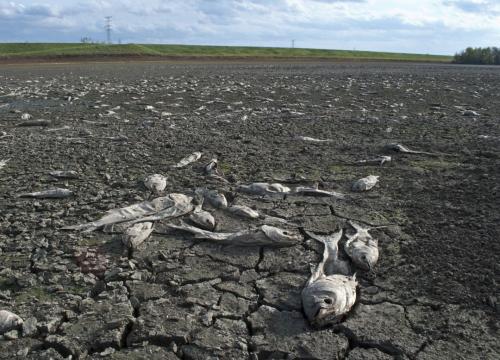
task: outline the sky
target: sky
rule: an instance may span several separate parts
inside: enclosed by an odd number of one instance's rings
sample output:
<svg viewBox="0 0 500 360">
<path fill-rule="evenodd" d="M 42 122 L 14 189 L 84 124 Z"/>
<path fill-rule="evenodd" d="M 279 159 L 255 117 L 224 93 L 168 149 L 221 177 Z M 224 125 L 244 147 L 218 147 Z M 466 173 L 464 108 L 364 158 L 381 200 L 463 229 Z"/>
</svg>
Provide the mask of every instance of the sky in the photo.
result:
<svg viewBox="0 0 500 360">
<path fill-rule="evenodd" d="M 469 46 L 500 46 L 500 0 L 163 0 L 20 0 L 14 1 L 0 0 L 0 42 L 79 42 L 82 37 L 88 37 L 96 41 L 106 41 L 104 16 L 112 16 L 112 42 L 136 43 L 226 45 L 290 47 L 293 39 L 296 47 L 307 48 L 363 50 L 437 54 L 452 54 Z"/>
</svg>

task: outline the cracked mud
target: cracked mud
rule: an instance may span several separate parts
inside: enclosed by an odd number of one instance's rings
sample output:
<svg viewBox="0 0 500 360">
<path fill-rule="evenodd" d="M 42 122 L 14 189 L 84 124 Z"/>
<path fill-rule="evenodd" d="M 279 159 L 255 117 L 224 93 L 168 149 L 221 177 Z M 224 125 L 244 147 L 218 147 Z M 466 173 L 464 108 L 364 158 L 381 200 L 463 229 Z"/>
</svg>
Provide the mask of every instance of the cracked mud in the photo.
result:
<svg viewBox="0 0 500 360">
<path fill-rule="evenodd" d="M 500 358 L 498 260 L 500 255 L 498 206 L 500 129 L 499 73 L 492 68 L 416 64 L 206 64 L 117 63 L 1 67 L 0 79 L 0 308 L 19 315 L 25 323 L 0 335 L 0 359 L 180 359 L 496 359 Z M 117 234 L 101 231 L 86 233 L 62 231 L 62 227 L 97 220 L 105 211 L 152 199 L 142 180 L 155 173 L 167 176 L 166 192 L 191 193 L 197 186 L 221 190 L 231 204 L 247 206 L 268 217 L 281 218 L 304 232 L 329 233 L 353 220 L 366 226 L 387 226 L 370 231 L 379 242 L 380 260 L 372 272 L 357 271 L 360 284 L 357 304 L 341 324 L 319 329 L 310 327 L 302 311 L 300 292 L 322 255 L 322 245 L 306 236 L 300 244 L 286 248 L 225 246 L 193 238 L 191 234 L 170 230 L 160 220 L 151 237 L 135 249 L 126 249 Z M 346 198 L 298 196 L 253 196 L 235 191 L 239 185 L 255 182 L 278 182 L 290 187 L 318 185 L 319 189 L 347 194 Z M 262 219 L 244 219 L 219 209 L 209 209 L 216 220 L 216 232 L 231 232 L 257 227 Z M 57 199 L 22 198 L 18 195 L 56 188 L 68 188 L 74 195 Z M 375 187 L 366 192 L 351 192 L 352 182 L 370 175 L 381 176 Z M 205 174 L 203 165 L 215 157 L 228 183 Z M 181 168 L 172 167 L 184 157 L 198 151 L 204 153 L 201 159 Z M 383 146 L 395 142 L 422 153 L 390 153 Z M 387 154 L 393 159 L 383 164 L 359 161 Z M 65 171 L 72 176 L 52 176 L 54 171 Z"/>
</svg>

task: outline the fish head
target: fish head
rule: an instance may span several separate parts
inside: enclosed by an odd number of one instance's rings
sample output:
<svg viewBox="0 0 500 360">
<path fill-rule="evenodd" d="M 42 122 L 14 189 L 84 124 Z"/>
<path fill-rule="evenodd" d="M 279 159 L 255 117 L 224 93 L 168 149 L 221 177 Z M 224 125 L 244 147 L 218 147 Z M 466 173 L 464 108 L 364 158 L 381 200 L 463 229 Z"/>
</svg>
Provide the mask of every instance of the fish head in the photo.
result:
<svg viewBox="0 0 500 360">
<path fill-rule="evenodd" d="M 374 267 L 378 260 L 378 250 L 375 248 L 367 248 L 369 249 L 365 249 L 365 251 L 361 251 L 358 256 L 355 257 L 355 260 L 356 266 L 366 271 L 371 271 Z"/>
<path fill-rule="evenodd" d="M 294 244 L 298 243 L 302 240 L 302 236 L 300 234 L 290 231 L 267 225 L 263 225 L 261 228 L 265 235 L 272 240 L 277 244 L 281 244 L 285 245 L 290 244 Z"/>
<path fill-rule="evenodd" d="M 207 230 L 212 230 L 215 228 L 216 222 L 215 224 L 215 219 L 209 212 L 202 210 L 191 214 L 189 218 L 197 225 Z"/>
<path fill-rule="evenodd" d="M 340 282 L 336 283 L 327 281 L 327 278 L 323 278 L 305 287 L 302 293 L 302 300 L 304 311 L 311 325 L 321 327 L 326 325 L 338 323 L 344 317 L 354 304 L 356 282 Z"/>
</svg>

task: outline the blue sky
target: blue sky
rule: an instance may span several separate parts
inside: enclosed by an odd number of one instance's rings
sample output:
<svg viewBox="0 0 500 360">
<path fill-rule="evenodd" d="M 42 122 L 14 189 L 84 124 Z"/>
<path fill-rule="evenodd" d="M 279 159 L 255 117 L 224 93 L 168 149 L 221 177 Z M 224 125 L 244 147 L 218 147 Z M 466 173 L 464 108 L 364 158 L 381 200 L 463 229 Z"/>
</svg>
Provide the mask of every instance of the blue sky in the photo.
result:
<svg viewBox="0 0 500 360">
<path fill-rule="evenodd" d="M 84 36 L 100 41 L 105 40 L 104 16 L 112 15 L 112 40 L 121 42 L 266 46 L 289 47 L 293 38 L 297 47 L 386 51 L 443 54 L 452 54 L 468 46 L 500 46 L 500 0 L 251 0 L 172 0 L 168 1 L 152 0 L 20 0 L 14 1 L 0 0 L 0 42 L 77 42 Z"/>
</svg>

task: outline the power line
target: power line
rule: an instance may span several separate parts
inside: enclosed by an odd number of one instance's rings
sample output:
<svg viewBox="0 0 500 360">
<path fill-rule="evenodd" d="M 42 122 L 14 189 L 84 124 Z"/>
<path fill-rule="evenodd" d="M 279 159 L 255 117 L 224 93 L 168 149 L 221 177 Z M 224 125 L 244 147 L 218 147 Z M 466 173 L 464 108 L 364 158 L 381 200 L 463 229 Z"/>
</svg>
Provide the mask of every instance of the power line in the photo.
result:
<svg viewBox="0 0 500 360">
<path fill-rule="evenodd" d="M 111 29 L 112 31 L 111 21 L 112 17 L 110 16 L 106 16 L 105 19 L 106 19 L 106 23 L 105 27 L 107 38 L 107 43 L 110 44 L 111 42 Z"/>
</svg>

